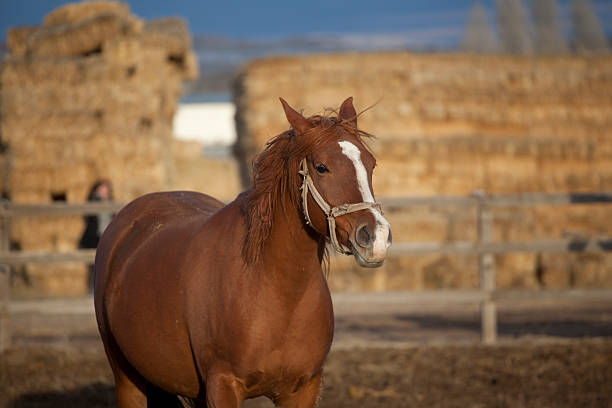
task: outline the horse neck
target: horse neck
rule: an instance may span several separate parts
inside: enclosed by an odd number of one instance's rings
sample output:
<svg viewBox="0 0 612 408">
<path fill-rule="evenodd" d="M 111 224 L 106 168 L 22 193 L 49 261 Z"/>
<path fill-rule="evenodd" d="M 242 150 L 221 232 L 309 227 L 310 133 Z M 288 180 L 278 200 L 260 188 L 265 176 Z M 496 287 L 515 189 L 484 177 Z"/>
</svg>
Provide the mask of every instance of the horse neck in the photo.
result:
<svg viewBox="0 0 612 408">
<path fill-rule="evenodd" d="M 310 230 L 304 222 L 300 211 L 296 208 L 289 198 L 285 197 L 283 202 L 279 202 L 274 211 L 273 219 L 275 220 L 272 226 L 269 238 L 264 247 L 261 259 L 265 264 L 265 273 L 278 282 L 286 285 L 290 285 L 297 290 L 315 280 L 320 279 L 321 275 L 322 250 L 317 234 Z M 284 210 L 282 204 L 285 204 Z"/>
</svg>

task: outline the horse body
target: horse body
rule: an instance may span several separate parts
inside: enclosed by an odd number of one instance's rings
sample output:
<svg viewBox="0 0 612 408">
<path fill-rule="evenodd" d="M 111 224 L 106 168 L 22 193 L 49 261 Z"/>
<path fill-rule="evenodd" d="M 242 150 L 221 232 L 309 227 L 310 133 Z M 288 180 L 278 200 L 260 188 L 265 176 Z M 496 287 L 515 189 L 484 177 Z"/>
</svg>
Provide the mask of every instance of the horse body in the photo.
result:
<svg viewBox="0 0 612 408">
<path fill-rule="evenodd" d="M 243 382 L 240 387 L 244 397 L 266 394 L 276 399 L 283 396 L 275 389 L 292 388 L 317 374 L 329 349 L 333 331 L 333 312 L 327 284 L 322 274 L 303 273 L 319 265 L 318 246 L 307 241 L 300 261 L 284 241 L 285 251 L 254 270 L 243 265 L 238 243 L 227 242 L 244 235 L 245 226 L 241 221 L 242 196 L 225 207 L 206 195 L 190 192 L 154 193 L 136 200 L 118 214 L 100 244 L 97 258 L 108 259 L 107 274 L 98 274 L 97 288 L 105 288 L 105 295 L 96 297 L 101 332 L 112 358 L 129 374 L 133 369 L 150 382 L 168 392 L 194 398 L 201 394 L 201 385 L 212 369 L 220 364 L 230 366 L 233 374 Z M 168 257 L 177 258 L 171 270 L 163 261 Z M 278 230 L 286 228 L 279 223 Z"/>
<path fill-rule="evenodd" d="M 152 193 L 135 200 L 119 212 L 101 239 L 96 256 L 95 306 L 99 329 L 114 376 L 120 407 L 145 407 L 171 394 L 192 398 L 197 404 L 212 407 L 238 407 L 243 399 L 264 395 L 279 405 L 290 407 L 314 407 L 319 396 L 323 362 L 330 348 L 333 334 L 333 312 L 330 294 L 321 266 L 325 250 L 326 219 L 321 211 L 312 211 L 308 218 L 313 225 L 306 224 L 295 198 L 299 186 L 285 180 L 270 180 L 259 193 L 257 179 L 253 191 L 243 193 L 226 206 L 214 198 L 195 192 Z M 342 244 L 363 252 L 356 260 L 380 265 L 380 255 L 371 256 L 379 216 L 368 215 L 365 209 L 338 219 L 338 237 Z M 334 197 L 340 194 L 316 175 L 314 179 L 326 197 Z M 299 161 L 292 162 L 286 171 L 297 174 Z M 353 192 L 350 201 L 359 202 L 358 193 Z M 308 197 L 310 209 L 318 205 Z M 289 137 L 281 142 L 294 143 Z"/>
</svg>

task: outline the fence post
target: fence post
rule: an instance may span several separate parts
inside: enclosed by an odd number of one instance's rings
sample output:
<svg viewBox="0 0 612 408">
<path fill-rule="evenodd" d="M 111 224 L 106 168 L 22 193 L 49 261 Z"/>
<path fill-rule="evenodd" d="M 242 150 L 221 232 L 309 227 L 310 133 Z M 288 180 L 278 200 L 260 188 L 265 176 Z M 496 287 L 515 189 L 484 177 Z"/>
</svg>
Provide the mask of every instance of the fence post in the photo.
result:
<svg viewBox="0 0 612 408">
<path fill-rule="evenodd" d="M 492 297 L 494 291 L 496 286 L 495 279 L 495 262 L 494 255 L 490 253 L 479 253 L 479 273 L 480 289 L 485 295 L 480 307 L 481 311 L 481 339 L 484 344 L 491 344 L 496 342 L 497 336 L 497 326 L 496 305 Z M 478 240 L 479 244 L 491 243 L 493 239 L 492 230 L 493 217 L 491 209 L 485 202 L 486 193 L 479 193 L 478 216 Z"/>
<path fill-rule="evenodd" d="M 10 278 L 10 265 L 0 265 L 0 352 L 1 352 L 11 347 L 11 339 L 9 315 Z M 7 252 L 10 248 L 10 217 L 0 213 L 0 252 Z"/>
</svg>

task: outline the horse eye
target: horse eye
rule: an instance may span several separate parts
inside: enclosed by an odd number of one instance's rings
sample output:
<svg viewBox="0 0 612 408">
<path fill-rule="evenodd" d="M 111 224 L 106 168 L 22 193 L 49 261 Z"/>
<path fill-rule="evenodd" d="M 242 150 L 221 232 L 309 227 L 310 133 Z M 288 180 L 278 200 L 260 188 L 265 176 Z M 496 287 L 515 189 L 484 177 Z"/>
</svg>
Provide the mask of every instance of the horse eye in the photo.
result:
<svg viewBox="0 0 612 408">
<path fill-rule="evenodd" d="M 319 174 L 323 174 L 324 173 L 329 172 L 329 169 L 325 166 L 326 165 L 320 164 L 316 166 L 316 170 Z"/>
</svg>

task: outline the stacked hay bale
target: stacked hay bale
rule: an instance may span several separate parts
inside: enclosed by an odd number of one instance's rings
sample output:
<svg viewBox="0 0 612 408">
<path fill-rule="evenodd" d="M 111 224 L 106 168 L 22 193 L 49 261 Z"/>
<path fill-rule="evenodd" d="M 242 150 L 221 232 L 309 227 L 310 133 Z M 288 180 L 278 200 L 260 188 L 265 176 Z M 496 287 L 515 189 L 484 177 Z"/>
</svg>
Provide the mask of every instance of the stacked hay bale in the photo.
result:
<svg viewBox="0 0 612 408">
<path fill-rule="evenodd" d="M 75 203 L 86 201 L 89 190 L 96 180 L 103 178 L 112 181 L 116 200 L 125 201 L 146 192 L 170 188 L 173 183 L 174 170 L 172 120 L 181 92 L 182 80 L 196 78 L 198 71 L 197 60 L 191 49 L 191 39 L 185 23 L 176 18 L 145 22 L 131 14 L 128 5 L 118 2 L 94 1 L 66 5 L 48 13 L 41 27 L 23 27 L 10 30 L 8 34 L 9 54 L 0 65 L 0 133 L 5 157 L 3 193 L 15 203 L 46 203 L 59 200 Z M 11 238 L 25 250 L 70 250 L 76 247 L 84 225 L 79 217 L 49 218 L 14 219 Z M 83 265 L 29 265 L 31 278 L 48 291 L 80 293 L 84 290 L 85 274 Z"/>
<path fill-rule="evenodd" d="M 612 190 L 612 99 L 612 56 L 534 58 L 530 57 L 417 54 L 399 52 L 274 58 L 253 62 L 245 67 L 235 82 L 238 140 L 236 147 L 242 166 L 243 183 L 249 183 L 248 167 L 252 156 L 270 138 L 288 127 L 278 100 L 279 95 L 308 115 L 322 112 L 324 107 L 336 107 L 346 97 L 353 96 L 358 111 L 377 104 L 359 118 L 360 127 L 378 137 L 371 143 L 379 159 L 374 181 L 376 195 L 468 195 L 478 189 L 491 193 L 598 191 Z M 359 270 L 349 258 L 342 261 L 346 273 L 332 273 L 332 286 L 345 289 L 398 289 L 478 286 L 477 259 L 463 256 L 423 256 L 389 260 L 384 268 L 375 272 Z M 510 254 L 497 257 L 498 283 L 500 287 L 525 287 L 612 286 L 612 256 Z M 612 208 L 608 206 L 575 206 L 571 208 L 546 207 L 498 209 L 495 214 L 495 240 L 515 240 L 557 238 L 569 233 L 608 235 Z M 391 217 L 395 242 L 476 240 L 476 215 L 474 210 L 416 208 Z"/>
<path fill-rule="evenodd" d="M 203 148 L 199 141 L 175 141 L 174 148 L 174 156 L 176 172 L 176 179 L 172 189 L 183 190 L 200 191 L 212 196 L 224 202 L 231 202 L 241 190 L 239 174 L 239 167 L 237 161 L 230 157 L 208 157 L 202 154 Z"/>
</svg>

